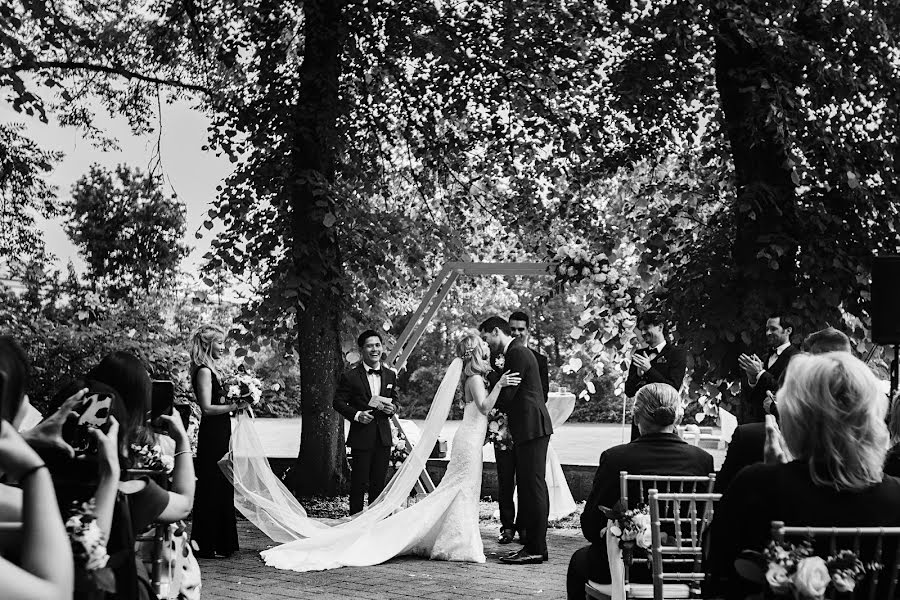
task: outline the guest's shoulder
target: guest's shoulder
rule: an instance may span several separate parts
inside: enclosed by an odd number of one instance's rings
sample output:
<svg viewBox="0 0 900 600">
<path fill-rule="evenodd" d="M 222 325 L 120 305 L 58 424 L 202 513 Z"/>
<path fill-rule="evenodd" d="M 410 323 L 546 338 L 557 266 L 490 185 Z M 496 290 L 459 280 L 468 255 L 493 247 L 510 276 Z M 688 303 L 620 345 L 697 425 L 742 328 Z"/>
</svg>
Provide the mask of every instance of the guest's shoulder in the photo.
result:
<svg viewBox="0 0 900 600">
<path fill-rule="evenodd" d="M 747 466 L 740 470 L 729 487 L 729 491 L 735 488 L 748 489 L 760 488 L 761 489 L 768 489 L 774 486 L 774 482 L 782 475 L 798 470 L 798 463 L 794 463 L 775 464 L 755 463 Z M 799 465 L 801 471 L 805 472 L 803 469 L 803 465 Z"/>
</svg>

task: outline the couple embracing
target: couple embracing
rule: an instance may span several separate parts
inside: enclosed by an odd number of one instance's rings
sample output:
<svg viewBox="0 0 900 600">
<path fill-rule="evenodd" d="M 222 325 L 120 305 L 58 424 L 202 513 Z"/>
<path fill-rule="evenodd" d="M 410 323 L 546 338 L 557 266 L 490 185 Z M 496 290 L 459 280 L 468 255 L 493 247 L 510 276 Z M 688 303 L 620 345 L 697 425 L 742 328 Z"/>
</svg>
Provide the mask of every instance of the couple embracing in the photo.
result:
<svg viewBox="0 0 900 600">
<path fill-rule="evenodd" d="M 252 500 L 253 508 L 244 514 L 277 541 L 288 542 L 261 553 L 268 566 L 299 571 L 375 565 L 402 555 L 417 555 L 436 560 L 486 562 L 479 524 L 479 508 L 484 446 L 488 424 L 488 414 L 499 401 L 503 403 L 516 454 L 516 475 L 519 498 L 519 524 L 527 533 L 524 547 L 499 558 L 505 564 L 537 564 L 548 560 L 546 537 L 549 501 L 545 476 L 546 454 L 553 426 L 545 404 L 537 360 L 532 352 L 512 336 L 508 322 L 496 315 L 481 323 L 478 333 L 466 333 L 456 345 L 456 358 L 446 372 L 433 401 L 416 446 L 385 487 L 365 509 L 335 526 L 311 520 L 285 489 L 274 480 L 268 489 L 250 488 L 238 480 L 236 492 Z M 453 438 L 447 471 L 435 490 L 408 508 L 401 508 L 424 467 L 461 383 L 465 402 L 463 419 Z M 492 352 L 504 355 L 503 371 L 490 392 L 487 384 Z M 231 459 L 236 461 L 243 452 L 234 446 Z M 242 472 L 240 464 L 227 472 Z M 266 468 L 260 460 L 254 471 Z M 264 480 L 255 471 L 253 480 Z"/>
</svg>

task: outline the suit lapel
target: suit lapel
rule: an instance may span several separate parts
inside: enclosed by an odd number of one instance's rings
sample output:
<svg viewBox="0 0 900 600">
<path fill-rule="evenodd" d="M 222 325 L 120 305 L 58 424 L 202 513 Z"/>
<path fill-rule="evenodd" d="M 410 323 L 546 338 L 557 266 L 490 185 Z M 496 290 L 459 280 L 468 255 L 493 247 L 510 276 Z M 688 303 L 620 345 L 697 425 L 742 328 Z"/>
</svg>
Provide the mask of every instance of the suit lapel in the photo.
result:
<svg viewBox="0 0 900 600">
<path fill-rule="evenodd" d="M 381 387 L 379 395 L 386 397 L 390 397 L 390 391 L 387 386 L 393 382 L 388 380 L 392 373 L 382 364 Z"/>
<path fill-rule="evenodd" d="M 374 395 L 371 390 L 367 376 L 366 376 L 364 364 L 361 364 L 357 369 L 358 375 L 361 381 L 362 386 L 364 391 L 368 394 L 365 400 L 367 404 L 370 398 Z"/>
</svg>

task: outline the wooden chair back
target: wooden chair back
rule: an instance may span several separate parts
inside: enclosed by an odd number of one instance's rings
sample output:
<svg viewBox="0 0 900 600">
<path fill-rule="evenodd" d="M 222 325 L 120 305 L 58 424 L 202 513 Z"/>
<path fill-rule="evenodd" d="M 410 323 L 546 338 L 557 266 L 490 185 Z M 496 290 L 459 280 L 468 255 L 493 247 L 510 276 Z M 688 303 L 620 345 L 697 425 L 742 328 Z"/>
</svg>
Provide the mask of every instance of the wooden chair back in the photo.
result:
<svg viewBox="0 0 900 600">
<path fill-rule="evenodd" d="M 662 600 L 673 595 L 666 593 L 665 583 L 687 584 L 689 597 L 698 596 L 704 577 L 704 571 L 702 563 L 702 534 L 711 521 L 714 513 L 714 504 L 722 495 L 706 492 L 676 493 L 661 493 L 656 489 L 650 489 L 648 494 L 651 523 L 651 564 L 654 600 Z M 670 524 L 674 534 L 663 541 L 663 524 Z M 680 593 L 679 597 L 687 597 Z"/>
<path fill-rule="evenodd" d="M 620 471 L 620 496 L 626 509 L 648 503 L 648 494 L 651 489 L 661 490 L 666 493 L 712 493 L 715 482 L 715 472 L 705 476 L 687 476 L 654 474 L 638 475 L 630 474 L 626 471 Z M 637 497 L 629 497 L 629 486 L 631 482 L 636 482 L 638 493 Z M 626 588 L 630 582 L 630 565 L 626 564 L 624 571 Z"/>
<path fill-rule="evenodd" d="M 782 521 L 772 521 L 772 540 L 781 543 L 796 543 L 805 539 L 809 539 L 818 555 L 827 559 L 827 555 L 835 555 L 842 550 L 852 550 L 863 564 L 878 563 L 882 567 L 877 570 L 867 570 L 864 578 L 856 587 L 853 592 L 837 593 L 833 586 L 829 586 L 825 598 L 846 598 L 874 600 L 885 598 L 896 598 L 898 591 L 898 575 L 900 575 L 900 527 L 828 527 L 786 526 Z"/>
<path fill-rule="evenodd" d="M 158 599 L 168 597 L 167 586 L 163 584 L 171 579 L 171 574 L 165 574 L 164 548 L 171 542 L 171 530 L 168 524 L 155 523 L 147 532 L 134 531 L 136 551 L 141 544 L 150 545 L 149 562 L 145 559 L 152 589 Z M 135 479 L 146 476 L 165 489 L 169 490 L 169 481 L 168 474 L 164 471 L 144 469 L 127 469 L 125 479 Z"/>
</svg>

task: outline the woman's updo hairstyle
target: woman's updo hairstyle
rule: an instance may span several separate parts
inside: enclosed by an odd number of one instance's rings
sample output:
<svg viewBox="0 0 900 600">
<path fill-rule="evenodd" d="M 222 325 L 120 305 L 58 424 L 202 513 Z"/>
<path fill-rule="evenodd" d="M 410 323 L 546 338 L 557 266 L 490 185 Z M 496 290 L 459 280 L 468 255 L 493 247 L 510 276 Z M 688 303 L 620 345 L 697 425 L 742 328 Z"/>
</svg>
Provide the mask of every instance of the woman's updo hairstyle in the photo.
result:
<svg viewBox="0 0 900 600">
<path fill-rule="evenodd" d="M 649 431 L 658 431 L 679 422 L 683 414 L 681 398 L 677 390 L 668 384 L 660 383 L 651 383 L 640 388 L 635 396 L 634 415 L 635 422 L 642 424 Z"/>
</svg>

